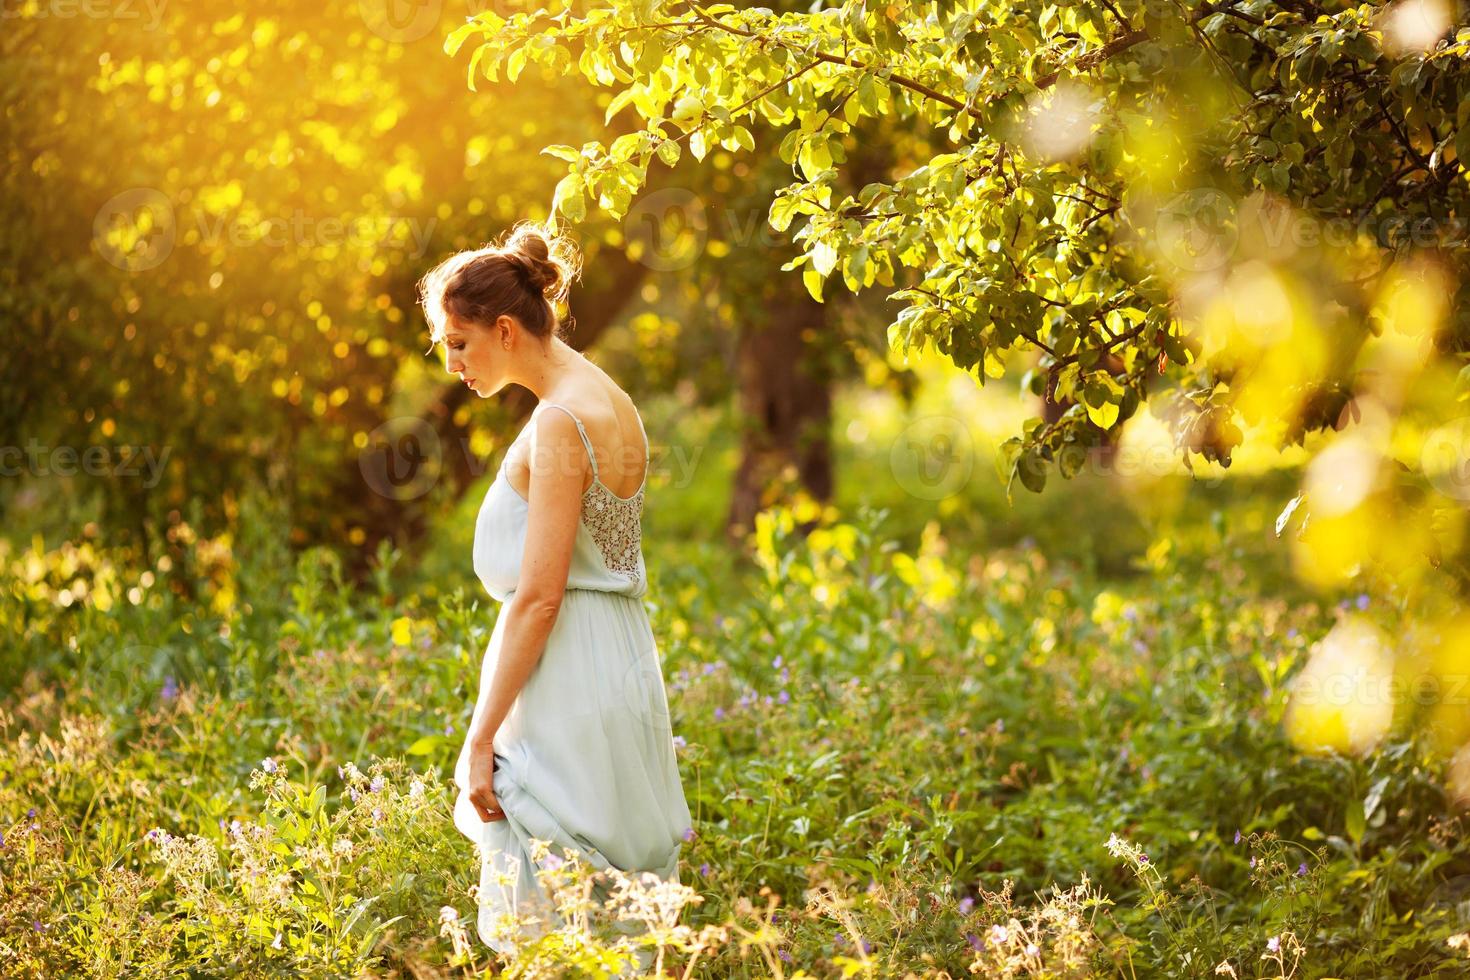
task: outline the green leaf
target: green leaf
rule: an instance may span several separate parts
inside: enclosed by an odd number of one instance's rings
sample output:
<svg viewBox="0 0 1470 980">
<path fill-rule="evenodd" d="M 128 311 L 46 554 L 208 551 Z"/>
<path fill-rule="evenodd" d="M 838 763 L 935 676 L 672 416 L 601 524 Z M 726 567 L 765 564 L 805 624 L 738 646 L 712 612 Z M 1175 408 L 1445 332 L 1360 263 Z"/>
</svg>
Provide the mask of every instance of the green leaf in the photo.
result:
<svg viewBox="0 0 1470 980">
<path fill-rule="evenodd" d="M 419 738 L 406 749 L 408 755 L 426 755 L 432 753 L 442 740 L 441 736 L 430 735 Z"/>
<path fill-rule="evenodd" d="M 677 141 L 670 139 L 666 139 L 657 147 L 657 153 L 661 161 L 670 167 L 676 165 L 680 157 L 681 147 Z"/>
<path fill-rule="evenodd" d="M 584 179 L 580 173 L 572 173 L 562 178 L 555 189 L 553 201 L 553 210 L 558 210 L 573 222 L 578 222 L 585 218 L 586 208 L 584 195 L 585 187 Z"/>
<path fill-rule="evenodd" d="M 824 277 L 811 266 L 803 270 L 803 281 L 808 291 L 817 302 L 823 302 L 822 289 Z"/>
<path fill-rule="evenodd" d="M 540 152 L 547 155 L 570 162 L 577 162 L 581 157 L 580 152 L 575 148 L 568 145 L 559 144 L 545 146 Z"/>
<path fill-rule="evenodd" d="M 1087 412 L 1090 420 L 1099 427 L 1105 430 L 1110 429 L 1117 420 L 1119 413 L 1119 406 L 1111 402 L 1105 402 L 1100 406 L 1087 405 Z"/>
</svg>

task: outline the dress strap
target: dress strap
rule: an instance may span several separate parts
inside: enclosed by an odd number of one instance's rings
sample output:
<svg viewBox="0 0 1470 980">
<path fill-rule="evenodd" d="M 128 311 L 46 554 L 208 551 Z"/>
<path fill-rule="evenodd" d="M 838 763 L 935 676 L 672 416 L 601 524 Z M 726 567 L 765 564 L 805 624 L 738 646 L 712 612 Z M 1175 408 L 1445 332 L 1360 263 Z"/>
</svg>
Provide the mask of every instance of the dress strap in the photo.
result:
<svg viewBox="0 0 1470 980">
<path fill-rule="evenodd" d="M 588 454 L 592 469 L 594 479 L 598 479 L 598 471 L 596 459 L 591 442 L 580 419 L 566 407 L 559 404 L 543 402 L 541 404 L 560 409 L 570 416 L 575 423 Z"/>
<path fill-rule="evenodd" d="M 641 414 L 635 406 L 635 415 L 638 421 L 641 433 L 645 443 L 645 472 L 650 458 L 650 448 L 647 434 L 642 421 Z"/>
</svg>

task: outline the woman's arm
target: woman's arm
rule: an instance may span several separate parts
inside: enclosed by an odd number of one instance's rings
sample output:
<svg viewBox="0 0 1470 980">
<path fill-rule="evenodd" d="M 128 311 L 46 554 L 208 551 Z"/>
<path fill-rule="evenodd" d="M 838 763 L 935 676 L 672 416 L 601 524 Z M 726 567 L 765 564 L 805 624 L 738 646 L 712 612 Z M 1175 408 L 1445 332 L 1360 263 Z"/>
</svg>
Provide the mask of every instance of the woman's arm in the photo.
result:
<svg viewBox="0 0 1470 980">
<path fill-rule="evenodd" d="M 526 547 L 516 588 L 503 614 L 508 617 L 496 670 L 482 715 L 474 723 L 468 737 L 477 745 L 490 745 L 514 702 L 540 660 L 564 596 L 573 550 L 580 525 L 584 483 L 591 469 L 575 423 L 567 413 L 553 410 L 538 413 L 532 424 L 530 440 L 530 481 Z"/>
</svg>

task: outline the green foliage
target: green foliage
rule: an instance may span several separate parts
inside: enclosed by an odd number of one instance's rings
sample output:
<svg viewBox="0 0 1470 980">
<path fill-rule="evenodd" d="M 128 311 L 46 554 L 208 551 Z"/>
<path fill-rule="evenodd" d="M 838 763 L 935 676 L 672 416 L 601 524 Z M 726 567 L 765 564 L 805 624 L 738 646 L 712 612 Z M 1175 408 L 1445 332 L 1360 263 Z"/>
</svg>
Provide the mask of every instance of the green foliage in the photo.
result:
<svg viewBox="0 0 1470 980">
<path fill-rule="evenodd" d="M 1341 392 L 1402 411 L 1408 427 L 1444 423 L 1464 393 L 1446 380 L 1465 365 L 1470 321 L 1463 239 L 1470 185 L 1464 167 L 1469 30 L 1420 38 L 1381 4 L 1246 4 L 1122 2 L 1095 7 L 1045 2 L 878 4 L 857 0 L 809 9 L 609 0 L 508 15 L 484 12 L 453 33 L 446 51 L 473 50 L 470 76 L 507 77 L 528 61 L 570 70 L 614 91 L 612 106 L 635 111 L 644 128 L 616 139 L 547 148 L 569 164 L 555 203 L 574 222 L 591 206 L 621 216 L 646 181 L 655 157 L 751 152 L 765 130 L 794 178 L 770 200 L 768 223 L 803 249 L 789 264 L 819 301 L 830 278 L 856 292 L 880 285 L 901 305 L 887 331 L 894 349 L 935 347 L 982 382 L 1026 363 L 1028 389 L 1074 409 L 1025 430 L 1008 454 L 1009 476 L 1034 492 L 1081 447 L 1096 445 L 1166 385 L 1175 396 L 1158 406 L 1183 457 L 1229 464 L 1243 435 L 1241 414 L 1284 444 L 1340 424 Z M 1373 378 L 1405 369 L 1371 341 L 1382 332 L 1370 312 L 1379 280 L 1392 263 L 1427 256 L 1440 265 L 1454 304 L 1420 329 L 1435 342 L 1433 364 L 1405 405 Z M 1253 262 L 1265 262 L 1305 306 L 1272 322 L 1269 343 L 1208 345 L 1210 315 L 1200 300 Z M 849 159 L 856 148 L 890 146 L 894 164 L 879 180 L 857 178 Z M 1279 212 L 1275 231 L 1248 228 L 1260 207 Z M 1268 411 L 1246 393 L 1253 383 L 1270 396 Z M 1327 242 L 1328 222 L 1345 223 L 1343 236 Z"/>
<path fill-rule="evenodd" d="M 650 614 L 663 651 L 683 778 L 695 820 L 680 876 L 702 898 L 662 940 L 675 967 L 695 959 L 695 976 L 962 974 L 1196 976 L 1228 961 L 1240 976 L 1258 976 L 1273 937 L 1288 966 L 1319 976 L 1421 975 L 1455 968 L 1449 937 L 1467 931 L 1454 899 L 1470 868 L 1455 842 L 1464 824 L 1438 781 L 1442 763 L 1404 713 L 1377 749 L 1360 757 L 1302 754 L 1281 726 L 1294 678 L 1342 610 L 1261 589 L 1227 546 L 1209 553 L 1156 545 L 1130 581 L 1102 582 L 1022 546 L 969 558 L 931 530 L 913 549 L 892 542 L 885 512 L 858 512 L 850 522 L 806 506 L 761 515 L 753 575 L 732 578 L 719 561 L 656 562 Z M 456 593 L 429 600 L 347 591 L 329 551 L 283 566 L 244 572 L 255 588 L 218 614 L 151 594 L 123 623 L 143 636 L 190 638 L 156 672 L 95 670 L 109 649 L 132 655 L 115 619 L 86 612 L 100 590 L 38 627 L 64 652 L 33 663 L 0 707 L 6 749 L 0 756 L 5 872 L 0 879 L 0 952 L 10 971 L 152 976 L 282 971 L 311 976 L 490 967 L 491 955 L 473 939 L 473 849 L 450 824 L 446 782 L 491 624 L 483 606 Z M 557 934 L 536 948 L 543 975 L 616 956 L 603 939 Z M 32 574 L 28 592 L 0 592 L 0 616 L 9 626 L 41 609 L 61 578 Z M 1410 610 L 1394 596 L 1373 596 L 1366 614 L 1393 632 Z M 67 564 L 72 554 L 11 556 L 15 564 Z"/>
</svg>

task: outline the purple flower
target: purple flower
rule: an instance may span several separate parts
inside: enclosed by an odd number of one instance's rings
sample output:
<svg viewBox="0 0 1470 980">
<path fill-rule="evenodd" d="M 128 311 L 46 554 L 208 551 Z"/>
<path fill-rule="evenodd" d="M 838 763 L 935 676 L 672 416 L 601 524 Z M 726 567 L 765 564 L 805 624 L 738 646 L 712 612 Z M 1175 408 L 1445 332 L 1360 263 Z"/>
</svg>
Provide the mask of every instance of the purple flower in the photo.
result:
<svg viewBox="0 0 1470 980">
<path fill-rule="evenodd" d="M 1239 844 L 1242 838 L 1241 832 L 1237 829 L 1234 835 L 1234 843 Z"/>
<path fill-rule="evenodd" d="M 701 876 L 707 877 L 710 873 L 710 868 L 709 863 L 705 862 L 701 864 L 700 871 Z"/>
<path fill-rule="evenodd" d="M 174 677 L 168 675 L 165 679 L 163 687 L 160 693 L 160 697 L 165 701 L 171 701 L 177 697 L 179 692 L 179 688 Z"/>
<path fill-rule="evenodd" d="M 784 689 L 779 692 L 777 699 L 778 703 L 783 704 L 783 705 L 789 703 L 790 699 L 789 693 Z"/>
<path fill-rule="evenodd" d="M 1356 605 L 1359 610 L 1366 610 L 1370 603 L 1370 598 L 1368 594 L 1364 593 L 1358 596 L 1356 600 Z"/>
<path fill-rule="evenodd" d="M 1299 634 L 1297 629 L 1293 627 L 1288 630 L 1286 635 L 1288 639 L 1296 639 Z"/>
<path fill-rule="evenodd" d="M 370 792 L 377 793 L 382 791 L 385 785 L 385 781 L 382 775 L 378 774 L 373 777 L 369 785 Z"/>
<path fill-rule="evenodd" d="M 716 665 L 712 662 L 708 662 L 703 665 L 702 674 L 707 675 L 712 674 L 716 669 Z"/>
<path fill-rule="evenodd" d="M 976 950 L 982 949 L 986 942 L 980 937 L 974 933 L 967 933 L 965 937 L 967 942 Z"/>
<path fill-rule="evenodd" d="M 781 959 L 785 962 L 792 962 L 792 956 L 784 949 L 780 949 L 778 953 Z"/>
<path fill-rule="evenodd" d="M 27 810 L 27 819 L 34 819 L 37 812 L 36 808 L 32 807 Z"/>
<path fill-rule="evenodd" d="M 3 848 L 5 845 L 5 840 L 4 833 L 0 831 L 0 848 Z"/>
<path fill-rule="evenodd" d="M 42 923 L 38 920 L 33 920 L 32 926 L 34 931 L 39 932 L 44 931 L 44 927 Z"/>
<path fill-rule="evenodd" d="M 358 791 L 355 787 L 349 787 L 348 791 L 350 800 L 355 803 L 359 800 L 360 795 Z"/>
<path fill-rule="evenodd" d="M 773 668 L 781 668 L 783 661 L 783 657 L 779 654 L 773 659 L 772 664 Z"/>
<path fill-rule="evenodd" d="M 691 826 L 685 829 L 681 835 L 683 840 L 687 842 L 693 840 L 695 836 L 694 828 Z"/>
<path fill-rule="evenodd" d="M 542 864 L 543 868 L 550 870 L 558 870 L 564 863 L 564 859 L 555 854 L 547 854 Z"/>
<path fill-rule="evenodd" d="M 1306 862 L 1302 861 L 1299 866 L 1296 873 L 1298 877 L 1304 877 L 1308 874 L 1308 870 Z"/>
<path fill-rule="evenodd" d="M 454 733 L 454 727 L 452 723 L 446 723 L 444 733 L 447 736 L 452 736 Z"/>
<path fill-rule="evenodd" d="M 267 773 L 275 773 L 278 767 L 275 761 L 271 757 L 267 757 L 261 761 L 261 768 Z"/>
<path fill-rule="evenodd" d="M 714 718 L 717 720 L 723 719 L 725 715 L 725 709 L 721 706 L 717 706 L 714 710 Z"/>
<path fill-rule="evenodd" d="M 1271 952 L 1275 953 L 1279 950 L 1280 940 L 1278 936 L 1271 936 L 1267 942 L 1267 949 Z"/>
<path fill-rule="evenodd" d="M 1141 864 L 1145 864 L 1149 863 L 1149 857 L 1145 854 L 1140 854 L 1139 860 Z"/>
<path fill-rule="evenodd" d="M 860 943 L 864 954 L 869 954 L 872 950 L 872 945 L 864 938 Z"/>
<path fill-rule="evenodd" d="M 672 741 L 675 749 L 682 749 L 686 747 L 687 743 L 684 737 L 680 735 L 674 735 Z"/>
<path fill-rule="evenodd" d="M 375 807 L 372 811 L 371 815 L 373 820 L 377 822 L 382 820 L 384 815 L 382 809 Z"/>
<path fill-rule="evenodd" d="M 1256 865 L 1256 859 L 1254 855 L 1252 855 L 1249 862 L 1249 867 L 1253 869 Z"/>
<path fill-rule="evenodd" d="M 968 915 L 973 908 L 974 904 L 974 899 L 969 896 L 965 896 L 959 903 L 959 910 L 962 915 Z"/>
</svg>

